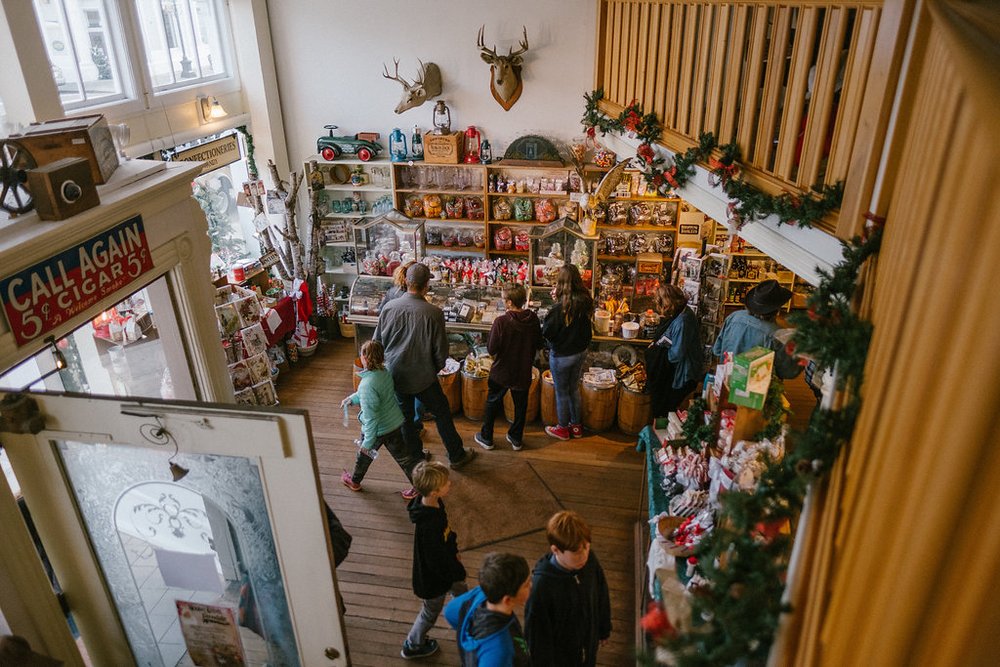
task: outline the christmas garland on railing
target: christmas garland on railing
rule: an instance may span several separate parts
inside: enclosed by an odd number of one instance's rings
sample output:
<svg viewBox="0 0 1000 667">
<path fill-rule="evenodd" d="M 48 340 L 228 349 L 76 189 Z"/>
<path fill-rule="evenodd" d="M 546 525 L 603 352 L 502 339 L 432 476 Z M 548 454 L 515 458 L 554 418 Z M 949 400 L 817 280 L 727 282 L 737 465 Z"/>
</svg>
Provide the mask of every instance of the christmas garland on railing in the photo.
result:
<svg viewBox="0 0 1000 667">
<path fill-rule="evenodd" d="M 792 538 L 776 528 L 800 512 L 809 483 L 826 476 L 841 450 L 850 439 L 861 406 L 860 389 L 872 326 L 850 312 L 861 264 L 879 250 L 882 230 L 876 229 L 870 234 L 845 245 L 844 260 L 831 273 L 823 273 L 820 285 L 809 298 L 807 314 L 793 314 L 791 319 L 798 325 L 793 353 L 816 360 L 820 367 L 836 368 L 839 388 L 847 390 L 847 404 L 838 410 L 816 409 L 805 432 L 789 434 L 786 456 L 779 462 L 769 464 L 752 493 L 732 492 L 719 495 L 721 508 L 714 532 L 702 543 L 696 554 L 697 569 L 710 584 L 699 588 L 691 600 L 695 631 L 668 638 L 669 628 L 660 639 L 682 667 L 702 667 L 735 664 L 744 658 L 756 663 L 766 661 L 781 613 L 788 611 L 781 601 Z"/>
<path fill-rule="evenodd" d="M 605 115 L 597 108 L 604 95 L 602 88 L 584 95 L 586 106 L 582 122 L 589 137 L 595 140 L 598 129 L 602 135 L 613 132 L 634 134 L 640 141 L 636 156 L 646 165 L 644 172 L 647 182 L 660 193 L 667 187 L 680 188 L 695 174 L 695 163 L 707 163 L 710 174 L 709 181 L 714 186 L 721 186 L 729 199 L 729 221 L 739 229 L 745 224 L 776 215 L 780 224 L 792 224 L 802 227 L 809 227 L 839 207 L 843 194 L 843 181 L 832 185 L 818 184 L 813 186 L 812 193 L 803 195 L 787 192 L 776 195 L 769 195 L 743 179 L 739 169 L 740 151 L 735 142 L 720 146 L 712 133 L 700 133 L 698 145 L 674 156 L 668 167 L 664 158 L 656 157 L 652 144 L 660 138 L 662 128 L 655 114 L 644 112 L 637 101 L 632 101 L 615 119 Z M 722 154 L 719 160 L 711 157 L 716 149 Z"/>
</svg>

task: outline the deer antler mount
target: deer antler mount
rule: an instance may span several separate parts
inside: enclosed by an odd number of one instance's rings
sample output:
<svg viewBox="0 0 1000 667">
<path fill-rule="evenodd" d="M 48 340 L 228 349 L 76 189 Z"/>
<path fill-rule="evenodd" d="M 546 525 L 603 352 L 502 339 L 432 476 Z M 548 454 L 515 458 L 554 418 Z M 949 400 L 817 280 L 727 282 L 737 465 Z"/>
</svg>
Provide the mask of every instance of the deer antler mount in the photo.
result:
<svg viewBox="0 0 1000 667">
<path fill-rule="evenodd" d="M 521 74 L 522 57 L 529 47 L 526 31 L 526 27 L 522 26 L 523 37 L 516 52 L 510 47 L 507 55 L 497 55 L 495 44 L 490 50 L 485 47 L 484 32 L 485 26 L 482 26 L 478 34 L 477 45 L 481 52 L 482 59 L 490 65 L 491 78 L 490 87 L 493 97 L 505 110 L 509 110 L 519 98 L 523 90 L 523 82 Z"/>
<path fill-rule="evenodd" d="M 394 57 L 395 73 L 391 76 L 386 65 L 382 77 L 399 82 L 403 88 L 403 95 L 394 110 L 396 114 L 400 114 L 404 111 L 419 106 L 430 99 L 442 93 L 442 80 L 439 68 L 435 63 L 424 63 L 418 60 L 420 64 L 420 69 L 414 82 L 410 83 L 399 75 L 399 60 Z"/>
</svg>

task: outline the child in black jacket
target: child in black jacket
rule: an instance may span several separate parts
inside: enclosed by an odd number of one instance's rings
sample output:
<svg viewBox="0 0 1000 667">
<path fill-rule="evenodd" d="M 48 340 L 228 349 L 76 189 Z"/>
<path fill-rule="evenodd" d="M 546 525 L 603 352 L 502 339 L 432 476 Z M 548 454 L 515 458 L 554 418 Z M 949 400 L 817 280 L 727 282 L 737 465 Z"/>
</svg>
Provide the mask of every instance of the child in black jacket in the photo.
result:
<svg viewBox="0 0 1000 667">
<path fill-rule="evenodd" d="M 596 665 L 598 647 L 607 641 L 612 629 L 608 585 L 602 568 L 596 556 L 590 549 L 591 531 L 580 515 L 571 511 L 561 511 L 550 517 L 547 527 L 550 552 L 538 560 L 534 568 L 531 594 L 526 607 L 524 628 L 533 665 L 541 667 L 592 667 Z"/>
<path fill-rule="evenodd" d="M 495 419 L 501 413 L 505 394 L 510 391 L 514 408 L 514 420 L 507 431 L 506 438 L 513 450 L 520 451 L 523 446 L 523 435 L 533 370 L 532 362 L 536 351 L 543 346 L 540 323 L 534 311 L 524 309 L 527 295 L 524 286 L 516 284 L 502 290 L 507 311 L 494 321 L 488 339 L 487 350 L 495 358 L 488 379 L 488 391 L 483 421 L 480 431 L 474 435 L 475 442 L 485 449 L 490 450 L 494 449 L 493 434 Z"/>
<path fill-rule="evenodd" d="M 427 638 L 427 633 L 435 623 L 442 610 L 448 593 L 457 596 L 467 591 L 466 572 L 458 556 L 457 535 L 450 530 L 443 500 L 451 488 L 448 467 L 438 462 L 420 462 L 412 472 L 413 485 L 420 495 L 409 502 L 408 509 L 410 520 L 415 525 L 412 576 L 413 591 L 422 601 L 422 607 L 403 645 L 401 656 L 407 659 L 426 657 L 436 652 L 439 648 L 436 640 Z"/>
</svg>

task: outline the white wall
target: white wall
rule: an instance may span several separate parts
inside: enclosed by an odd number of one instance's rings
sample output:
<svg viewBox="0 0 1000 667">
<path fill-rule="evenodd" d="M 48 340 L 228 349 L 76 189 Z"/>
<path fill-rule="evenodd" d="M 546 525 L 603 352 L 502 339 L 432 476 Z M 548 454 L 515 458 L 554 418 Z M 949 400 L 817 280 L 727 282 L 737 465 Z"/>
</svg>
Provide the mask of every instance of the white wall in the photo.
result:
<svg viewBox="0 0 1000 667">
<path fill-rule="evenodd" d="M 293 3 L 269 1 L 269 13 L 283 117 L 291 167 L 299 171 L 305 157 L 315 153 L 315 139 L 324 134 L 323 124 L 337 124 L 344 135 L 368 130 L 381 132 L 383 145 L 393 127 L 400 127 L 408 137 L 414 124 L 430 130 L 433 101 L 398 115 L 393 112 L 403 90 L 399 83 L 382 78 L 383 62 L 393 72 L 393 56 L 400 59 L 400 76 L 412 82 L 420 60 L 438 63 L 442 73 L 444 98 L 451 110 L 453 131 L 475 125 L 490 141 L 495 156 L 500 156 L 514 138 L 531 133 L 563 141 L 581 132 L 580 119 L 584 110 L 583 94 L 594 88 L 596 4 L 593 0 L 356 0 L 297 0 Z M 489 66 L 481 59 L 476 43 L 478 29 L 485 24 L 485 44 L 504 54 L 522 38 L 521 26 L 526 25 L 529 45 L 523 68 L 524 92 L 516 104 L 506 113 L 489 91 Z"/>
</svg>

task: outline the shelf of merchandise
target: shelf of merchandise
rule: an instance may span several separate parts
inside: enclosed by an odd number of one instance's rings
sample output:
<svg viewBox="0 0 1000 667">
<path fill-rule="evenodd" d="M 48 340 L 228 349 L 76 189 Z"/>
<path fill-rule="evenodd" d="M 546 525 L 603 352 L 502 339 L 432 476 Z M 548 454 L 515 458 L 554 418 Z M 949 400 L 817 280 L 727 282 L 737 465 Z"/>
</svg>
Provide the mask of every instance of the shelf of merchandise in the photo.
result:
<svg viewBox="0 0 1000 667">
<path fill-rule="evenodd" d="M 474 254 L 482 256 L 486 252 L 485 248 L 470 246 L 458 246 L 430 245 L 424 245 L 425 253 L 437 252 L 450 253 Z"/>
<path fill-rule="evenodd" d="M 442 225 L 449 226 L 453 225 L 472 228 L 483 228 L 483 220 L 438 218 L 412 218 L 415 220 L 424 220 L 425 225 Z"/>
<path fill-rule="evenodd" d="M 396 185 L 393 198 L 395 206 L 399 211 L 405 211 L 407 198 L 413 196 L 435 195 L 442 198 L 441 205 L 443 212 L 447 204 L 446 197 L 479 197 L 485 209 L 487 205 L 486 194 L 486 174 L 484 165 L 474 164 L 433 164 L 422 162 L 400 162 L 393 164 L 393 181 Z M 413 217 L 414 220 L 423 220 L 425 227 L 424 254 L 437 253 L 485 256 L 486 249 L 469 246 L 460 246 L 426 245 L 426 228 L 454 227 L 464 229 L 480 229 L 485 238 L 486 228 L 485 215 L 483 219 L 428 217 Z M 465 187 L 442 187 L 434 186 L 417 187 L 412 181 L 427 181 L 426 177 L 419 175 L 424 171 L 434 174 L 438 177 L 455 177 L 460 174 L 464 175 L 460 178 L 478 182 L 478 186 L 474 185 Z"/>
<path fill-rule="evenodd" d="M 336 184 L 324 186 L 324 190 L 329 191 L 354 192 L 374 192 L 382 194 L 392 194 L 393 190 L 391 187 L 386 187 L 369 185 Z"/>
<path fill-rule="evenodd" d="M 605 230 L 619 231 L 654 232 L 676 232 L 676 225 L 666 225 L 662 226 L 652 225 L 612 225 L 598 224 L 596 227 L 598 232 Z"/>
<path fill-rule="evenodd" d="M 369 220 L 380 216 L 371 210 L 377 200 L 386 196 L 392 196 L 394 189 L 392 163 L 385 157 L 364 161 L 354 157 L 344 157 L 329 161 L 325 160 L 318 154 L 305 158 L 303 169 L 303 188 L 311 187 L 314 168 L 323 174 L 323 191 L 333 199 L 348 199 L 358 192 L 367 210 L 363 212 L 357 211 L 343 212 L 329 211 L 323 214 L 321 224 L 328 227 L 334 224 L 344 223 L 349 238 L 342 241 L 323 241 L 322 246 L 339 255 L 342 250 L 355 247 L 352 228 L 355 222 Z M 333 285 L 351 284 L 358 274 L 358 263 L 328 265 L 324 272 L 324 282 Z M 351 175 L 359 166 L 368 182 L 358 185 L 350 183 Z M 341 303 L 346 303 L 346 299 L 336 299 Z"/>
<path fill-rule="evenodd" d="M 360 212 L 340 213 L 336 213 L 330 212 L 323 214 L 322 219 L 341 220 L 349 220 L 356 219 L 377 217 L 376 214 L 369 212 L 362 213 Z"/>
</svg>

